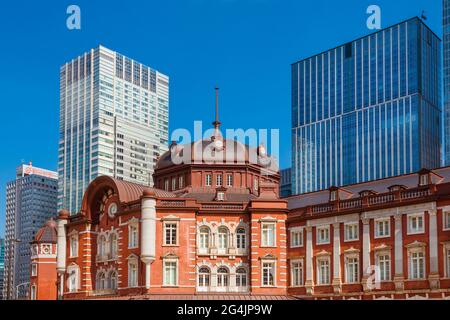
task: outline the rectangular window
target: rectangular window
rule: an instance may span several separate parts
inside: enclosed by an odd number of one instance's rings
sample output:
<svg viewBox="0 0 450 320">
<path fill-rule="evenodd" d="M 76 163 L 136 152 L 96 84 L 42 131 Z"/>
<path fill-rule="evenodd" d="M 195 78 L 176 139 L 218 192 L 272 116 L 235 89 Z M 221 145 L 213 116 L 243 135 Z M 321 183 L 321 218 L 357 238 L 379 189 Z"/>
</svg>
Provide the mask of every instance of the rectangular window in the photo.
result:
<svg viewBox="0 0 450 320">
<path fill-rule="evenodd" d="M 176 190 L 176 178 L 172 178 L 172 190 L 171 188 L 172 191 Z"/>
<path fill-rule="evenodd" d="M 322 258 L 317 260 L 317 283 L 320 285 L 326 285 L 330 284 L 330 262 L 329 258 Z"/>
<path fill-rule="evenodd" d="M 291 264 L 291 285 L 294 287 L 302 286 L 303 284 L 303 262 L 301 261 L 293 261 Z"/>
<path fill-rule="evenodd" d="M 175 261 L 165 261 L 164 264 L 164 285 L 167 286 L 176 286 L 177 284 L 177 262 Z"/>
<path fill-rule="evenodd" d="M 410 279 L 424 279 L 425 277 L 425 263 L 424 252 L 422 251 L 412 251 L 414 252 L 410 252 Z"/>
<path fill-rule="evenodd" d="M 32 271 L 31 274 L 33 277 L 37 276 L 37 264 L 32 264 L 31 267 Z"/>
<path fill-rule="evenodd" d="M 359 239 L 359 224 L 357 223 L 354 223 L 350 224 L 346 224 L 345 227 L 345 241 L 354 241 Z"/>
<path fill-rule="evenodd" d="M 330 242 L 330 230 L 329 226 L 325 226 L 327 227 L 317 227 L 317 244 L 329 244 Z"/>
<path fill-rule="evenodd" d="M 233 185 L 233 176 L 232 174 L 228 174 L 227 177 L 227 185 L 228 187 L 232 187 Z"/>
<path fill-rule="evenodd" d="M 165 241 L 165 245 L 173 245 L 171 246 L 177 245 L 177 223 L 165 223 L 164 226 Z"/>
<path fill-rule="evenodd" d="M 73 235 L 70 239 L 70 257 L 77 257 L 78 255 L 78 237 L 74 236 Z"/>
<path fill-rule="evenodd" d="M 216 176 L 216 186 L 222 186 L 223 181 L 222 180 L 222 175 L 220 174 Z"/>
<path fill-rule="evenodd" d="M 295 231 L 291 231 L 291 248 L 303 247 L 303 230 L 297 230 Z"/>
<path fill-rule="evenodd" d="M 169 180 L 167 179 L 165 179 L 164 184 L 164 189 L 165 191 L 169 191 Z"/>
<path fill-rule="evenodd" d="M 445 212 L 443 213 L 444 223 L 444 230 L 450 230 L 450 210 L 449 212 Z"/>
<path fill-rule="evenodd" d="M 37 292 L 36 287 L 34 284 L 32 287 L 31 285 L 31 295 L 30 299 L 32 300 L 36 300 L 37 299 L 36 290 Z"/>
<path fill-rule="evenodd" d="M 447 275 L 446 273 L 447 278 L 450 278 L 450 249 L 449 247 L 446 251 L 446 267 L 447 271 L 446 269 Z"/>
<path fill-rule="evenodd" d="M 138 275 L 137 262 L 135 261 L 129 261 L 128 266 L 128 286 L 132 288 L 138 286 Z"/>
<path fill-rule="evenodd" d="M 358 283 L 359 281 L 359 262 L 357 257 L 347 257 L 346 260 L 346 283 Z"/>
<path fill-rule="evenodd" d="M 263 223 L 262 226 L 262 246 L 265 247 L 274 247 L 275 245 L 275 224 L 273 223 Z"/>
<path fill-rule="evenodd" d="M 262 267 L 262 285 L 265 286 L 274 286 L 275 282 L 275 263 L 271 262 L 263 262 Z"/>
<path fill-rule="evenodd" d="M 408 218 L 408 234 L 416 234 L 423 233 L 424 231 L 424 215 L 422 214 L 415 214 L 413 215 L 409 215 Z"/>
<path fill-rule="evenodd" d="M 375 238 L 379 238 L 390 237 L 390 219 L 382 219 L 378 220 L 375 220 Z"/>
<path fill-rule="evenodd" d="M 379 269 L 379 280 L 382 281 L 390 281 L 391 279 L 391 268 L 390 255 L 386 254 L 379 254 L 381 255 L 377 255 L 376 261 L 378 269 Z"/>
<path fill-rule="evenodd" d="M 211 186 L 212 182 L 211 178 L 211 174 L 207 174 L 205 180 L 206 178 L 205 182 L 206 186 Z"/>
<path fill-rule="evenodd" d="M 138 227 L 135 225 L 130 225 L 129 228 L 128 247 L 131 248 L 137 248 L 138 246 Z"/>
<path fill-rule="evenodd" d="M 179 187 L 180 189 L 184 188 L 184 176 L 180 176 L 179 179 Z"/>
</svg>

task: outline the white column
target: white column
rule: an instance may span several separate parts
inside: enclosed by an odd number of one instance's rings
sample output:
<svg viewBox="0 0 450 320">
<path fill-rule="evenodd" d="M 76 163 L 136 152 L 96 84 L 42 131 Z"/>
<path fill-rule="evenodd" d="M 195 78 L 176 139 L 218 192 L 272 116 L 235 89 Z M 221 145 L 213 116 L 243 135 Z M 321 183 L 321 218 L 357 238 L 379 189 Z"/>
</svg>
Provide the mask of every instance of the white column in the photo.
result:
<svg viewBox="0 0 450 320">
<path fill-rule="evenodd" d="M 145 271 L 146 277 L 145 282 L 147 290 L 150 289 L 151 263 L 155 260 L 156 250 L 156 201 L 151 194 L 144 190 L 144 195 L 142 199 L 141 214 L 141 259 L 145 266 Z"/>
<path fill-rule="evenodd" d="M 341 256 L 340 241 L 340 223 L 336 223 L 334 224 L 333 225 L 333 284 L 332 282 L 335 294 L 336 293 L 340 293 L 341 291 L 341 267 L 340 260 Z"/>
<path fill-rule="evenodd" d="M 403 237 L 402 218 L 402 214 L 398 212 L 397 213 L 394 218 L 395 218 L 395 274 L 394 279 L 395 285 L 397 290 L 403 290 L 404 286 L 403 263 Z"/>
<path fill-rule="evenodd" d="M 370 233 L 370 219 L 364 218 L 362 220 L 363 225 L 363 229 L 362 250 L 363 250 L 362 255 L 363 260 L 362 264 L 363 270 L 362 284 L 365 291 L 369 290 L 368 280 L 370 276 L 371 258 L 370 253 L 371 255 Z"/>
<path fill-rule="evenodd" d="M 59 214 L 56 224 L 57 224 L 57 273 L 60 277 L 59 286 L 60 297 L 62 297 L 64 293 L 64 281 L 65 277 L 64 277 L 66 270 L 66 227 L 68 220 L 69 214 L 65 211 L 61 211 Z"/>
<path fill-rule="evenodd" d="M 438 241 L 437 214 L 436 210 L 431 210 L 427 213 L 429 213 L 429 239 L 430 253 L 429 251 L 430 257 L 430 270 L 429 281 L 431 289 L 439 289 L 440 285 L 439 284 L 439 272 L 438 249 Z"/>
<path fill-rule="evenodd" d="M 307 293 L 307 294 L 312 295 L 313 293 L 313 284 L 314 286 L 313 277 L 313 256 L 312 227 L 306 227 L 305 229 L 307 233 L 306 242 L 306 278 L 305 285 Z"/>
</svg>

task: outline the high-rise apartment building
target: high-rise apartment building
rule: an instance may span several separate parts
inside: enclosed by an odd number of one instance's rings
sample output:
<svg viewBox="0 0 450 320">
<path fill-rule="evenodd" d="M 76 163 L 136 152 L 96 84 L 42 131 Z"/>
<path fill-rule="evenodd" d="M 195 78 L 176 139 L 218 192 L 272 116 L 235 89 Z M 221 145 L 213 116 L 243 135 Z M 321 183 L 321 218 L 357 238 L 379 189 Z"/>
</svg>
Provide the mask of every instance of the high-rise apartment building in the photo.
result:
<svg viewBox="0 0 450 320">
<path fill-rule="evenodd" d="M 60 70 L 60 129 L 58 171 L 59 175 L 58 192 L 58 207 L 67 209 L 73 214 L 77 212 L 81 206 L 83 193 L 91 181 L 98 176 L 106 175 L 122 180 L 149 186 L 153 184 L 152 177 L 154 166 L 159 156 L 168 150 L 169 84 L 169 78 L 155 70 L 109 49 L 99 46 L 63 65 Z"/>
<path fill-rule="evenodd" d="M 3 300 L 3 296 L 4 280 L 4 269 L 5 251 L 5 243 L 4 239 L 0 239 L 0 300 Z"/>
<path fill-rule="evenodd" d="M 443 87 L 444 109 L 443 113 L 444 117 L 444 138 L 443 159 L 446 165 L 450 165 L 450 0 L 443 0 Z"/>
<path fill-rule="evenodd" d="M 51 171 L 34 167 L 30 164 L 17 167 L 16 174 L 16 179 L 8 183 L 6 187 L 6 213 L 5 248 L 5 266 L 3 295 L 6 299 L 21 298 L 27 297 L 30 274 L 30 265 L 31 251 L 30 243 L 34 238 L 35 234 L 45 222 L 57 215 L 57 184 L 58 178 L 56 172 Z"/>
<path fill-rule="evenodd" d="M 292 166 L 293 192 L 297 194 L 369 181 L 418 171 L 422 168 L 435 168 L 440 166 L 441 125 L 440 88 L 440 39 L 417 17 L 292 64 L 292 114 L 293 162 Z"/>
</svg>

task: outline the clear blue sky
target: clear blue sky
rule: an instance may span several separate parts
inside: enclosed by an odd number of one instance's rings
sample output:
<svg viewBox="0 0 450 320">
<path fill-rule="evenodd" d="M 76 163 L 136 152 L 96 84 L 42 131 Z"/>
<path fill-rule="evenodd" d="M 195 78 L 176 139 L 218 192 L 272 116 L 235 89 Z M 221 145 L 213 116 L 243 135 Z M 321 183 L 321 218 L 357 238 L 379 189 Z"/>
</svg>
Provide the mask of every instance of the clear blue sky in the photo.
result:
<svg viewBox="0 0 450 320">
<path fill-rule="evenodd" d="M 194 120 L 203 120 L 209 124 L 213 119 L 214 85 L 221 86 L 221 120 L 226 128 L 279 128 L 281 133 L 281 167 L 290 167 L 290 108 L 291 104 L 290 71 L 291 63 L 369 33 L 366 27 L 366 8 L 372 4 L 380 5 L 382 12 L 382 26 L 386 27 L 426 11 L 428 16 L 428 25 L 441 36 L 441 0 L 340 0 L 192 0 L 62 1 L 3 1 L 0 16 L 1 49 L 0 54 L 0 151 L 0 236 L 4 234 L 5 183 L 14 178 L 15 168 L 23 160 L 48 169 L 56 170 L 59 108 L 59 66 L 79 54 L 100 44 L 129 56 L 170 76 L 170 130 L 181 127 L 192 129 Z M 71 4 L 80 5 L 82 15 L 82 31 L 69 31 L 66 27 L 66 8 Z"/>
</svg>

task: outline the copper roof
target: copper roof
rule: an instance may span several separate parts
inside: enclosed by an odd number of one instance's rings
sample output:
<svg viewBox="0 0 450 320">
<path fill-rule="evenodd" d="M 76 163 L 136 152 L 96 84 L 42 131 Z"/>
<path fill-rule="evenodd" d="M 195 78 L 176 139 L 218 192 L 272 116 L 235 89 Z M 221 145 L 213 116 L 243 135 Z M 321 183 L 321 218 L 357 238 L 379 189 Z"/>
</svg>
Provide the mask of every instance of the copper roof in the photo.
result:
<svg viewBox="0 0 450 320">
<path fill-rule="evenodd" d="M 57 236 L 56 223 L 54 220 L 50 220 L 40 229 L 38 231 L 35 236 L 34 241 L 34 242 L 41 243 L 56 243 L 57 241 Z"/>
</svg>

